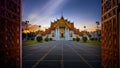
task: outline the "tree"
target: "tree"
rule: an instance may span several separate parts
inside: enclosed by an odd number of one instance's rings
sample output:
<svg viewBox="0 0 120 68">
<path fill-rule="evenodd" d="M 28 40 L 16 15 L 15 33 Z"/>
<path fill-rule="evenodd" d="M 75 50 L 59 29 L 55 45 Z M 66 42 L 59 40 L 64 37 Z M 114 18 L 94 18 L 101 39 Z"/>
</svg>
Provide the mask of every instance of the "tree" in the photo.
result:
<svg viewBox="0 0 120 68">
<path fill-rule="evenodd" d="M 42 42 L 43 38 L 42 40 L 42 36 L 38 36 L 37 39 L 38 42 Z"/>
<path fill-rule="evenodd" d="M 97 41 L 99 41 L 99 37 L 100 37 L 98 33 L 99 30 L 98 27 L 100 25 L 99 21 L 96 21 L 97 29 L 96 28 L 97 36 Z"/>
<path fill-rule="evenodd" d="M 80 41 L 80 37 L 79 39 L 77 36 L 76 41 Z"/>
<path fill-rule="evenodd" d="M 45 41 L 49 41 L 48 35 L 45 39 Z"/>
<path fill-rule="evenodd" d="M 74 41 L 77 39 L 73 38 L 73 42 Z"/>
<path fill-rule="evenodd" d="M 83 42 L 87 42 L 87 37 L 83 37 L 82 40 L 83 38 Z"/>
<path fill-rule="evenodd" d="M 50 38 L 50 42 L 51 41 L 54 39 Z"/>
<path fill-rule="evenodd" d="M 100 21 L 96 21 L 96 23 L 97 27 L 98 27 L 100 23 L 98 22 Z"/>
</svg>

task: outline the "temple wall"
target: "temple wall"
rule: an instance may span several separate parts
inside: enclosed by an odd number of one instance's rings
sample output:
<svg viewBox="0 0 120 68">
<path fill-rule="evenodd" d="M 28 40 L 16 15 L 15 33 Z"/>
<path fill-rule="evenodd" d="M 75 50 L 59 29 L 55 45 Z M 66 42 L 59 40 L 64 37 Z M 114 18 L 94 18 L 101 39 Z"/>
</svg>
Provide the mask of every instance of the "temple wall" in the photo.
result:
<svg viewBox="0 0 120 68">
<path fill-rule="evenodd" d="M 43 40 L 47 37 L 46 36 L 42 36 Z"/>
<path fill-rule="evenodd" d="M 53 40 L 57 40 L 55 38 L 55 31 L 53 29 L 51 32 L 51 37 Z M 52 33 L 54 33 L 54 37 L 52 37 Z"/>
<path fill-rule="evenodd" d="M 55 40 L 57 40 L 58 33 L 57 35 L 57 29 L 55 29 Z"/>
<path fill-rule="evenodd" d="M 70 33 L 72 33 L 72 37 L 69 36 L 69 40 L 73 40 L 73 34 L 74 32 L 70 30 L 69 34 Z"/>
<path fill-rule="evenodd" d="M 82 36 L 79 36 L 80 40 L 82 40 Z"/>
<path fill-rule="evenodd" d="M 73 38 L 76 38 L 76 34 L 73 33 Z"/>
<path fill-rule="evenodd" d="M 65 27 L 65 32 L 64 36 L 66 36 L 64 38 L 60 38 L 60 30 L 62 29 L 57 28 L 56 29 L 51 31 L 51 32 L 48 36 L 48 38 L 52 38 L 54 40 L 73 40 L 73 38 L 76 38 L 76 33 L 75 35 L 73 31 L 66 28 Z M 77 36 L 81 39 L 79 40 L 82 40 L 82 36 Z M 52 33 L 54 33 L 54 37 L 52 37 Z M 70 33 L 72 33 L 72 37 L 70 37 Z M 43 38 L 44 40 L 46 36 L 43 36 Z"/>
</svg>

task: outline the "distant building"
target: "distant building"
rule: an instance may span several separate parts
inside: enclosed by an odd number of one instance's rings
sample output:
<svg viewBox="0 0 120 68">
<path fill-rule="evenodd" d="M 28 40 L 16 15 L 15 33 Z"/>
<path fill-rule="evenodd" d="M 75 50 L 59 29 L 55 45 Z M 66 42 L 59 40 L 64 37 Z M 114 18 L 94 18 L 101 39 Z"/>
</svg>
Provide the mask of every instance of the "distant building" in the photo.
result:
<svg viewBox="0 0 120 68">
<path fill-rule="evenodd" d="M 20 56 L 21 52 L 20 51 L 20 46 L 21 48 L 20 44 L 21 40 L 20 42 L 21 37 L 20 39 L 21 35 L 20 37 L 20 29 L 21 13 L 21 0 L 0 0 L 0 68 L 20 68 L 21 64 L 20 66 L 20 60 L 22 60 Z"/>
<path fill-rule="evenodd" d="M 101 30 L 96 30 L 98 31 L 94 31 L 89 33 L 91 41 L 92 40 L 96 40 L 101 41 Z"/>
<path fill-rule="evenodd" d="M 66 19 L 65 20 L 63 16 L 62 15 L 60 19 L 57 19 L 57 21 L 51 22 L 51 24 L 50 28 L 46 29 L 45 32 L 42 32 L 43 39 L 47 37 L 52 38 L 54 40 L 73 40 L 73 38 L 77 38 L 75 37 L 81 38 L 81 34 L 78 28 L 77 30 L 74 26 L 74 23 L 72 23 Z"/>
<path fill-rule="evenodd" d="M 80 32 L 82 37 L 81 36 L 81 41 L 83 36 L 84 37 L 86 37 L 88 41 L 89 39 L 90 41 L 90 36 L 89 38 L 90 35 L 88 31 L 85 30 Z"/>
<path fill-rule="evenodd" d="M 120 68 L 120 65 L 119 67 L 120 63 L 120 0 L 102 0 L 102 68 Z"/>
</svg>

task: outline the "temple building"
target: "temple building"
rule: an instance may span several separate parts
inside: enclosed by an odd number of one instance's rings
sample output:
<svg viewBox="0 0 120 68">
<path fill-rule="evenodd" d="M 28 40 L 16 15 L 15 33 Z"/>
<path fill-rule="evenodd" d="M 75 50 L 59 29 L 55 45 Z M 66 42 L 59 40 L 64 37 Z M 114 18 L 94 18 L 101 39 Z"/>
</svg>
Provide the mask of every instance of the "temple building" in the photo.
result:
<svg viewBox="0 0 120 68">
<path fill-rule="evenodd" d="M 82 38 L 81 34 L 82 35 L 79 30 L 80 29 L 76 29 L 74 26 L 74 23 L 72 23 L 66 19 L 65 20 L 63 16 L 60 17 L 62 18 L 55 20 L 57 21 L 51 22 L 51 26 L 43 32 L 41 33 L 44 40 L 46 37 L 51 38 L 54 40 L 74 40 L 72 39 L 77 37 L 81 39 Z"/>
</svg>

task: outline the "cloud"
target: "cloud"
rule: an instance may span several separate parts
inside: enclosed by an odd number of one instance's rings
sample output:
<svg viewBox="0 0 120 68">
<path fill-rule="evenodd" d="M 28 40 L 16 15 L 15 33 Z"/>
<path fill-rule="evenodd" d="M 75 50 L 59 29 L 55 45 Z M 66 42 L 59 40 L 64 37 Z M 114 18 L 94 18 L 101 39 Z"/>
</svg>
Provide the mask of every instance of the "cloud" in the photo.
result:
<svg viewBox="0 0 120 68">
<path fill-rule="evenodd" d="M 27 19 L 30 20 L 38 19 L 39 16 L 37 14 L 33 13 L 29 15 Z"/>
<path fill-rule="evenodd" d="M 33 12 L 28 15 L 27 20 L 29 20 L 31 23 L 36 24 L 45 25 L 43 24 L 47 23 L 45 24 L 50 23 L 50 20 L 52 16 L 52 14 L 54 14 L 63 3 L 64 0 L 49 0 L 45 5 L 44 4 L 42 8 L 38 8 L 33 11 Z"/>
</svg>

